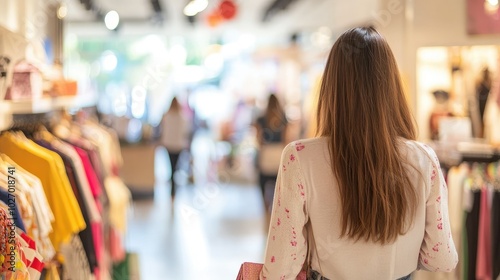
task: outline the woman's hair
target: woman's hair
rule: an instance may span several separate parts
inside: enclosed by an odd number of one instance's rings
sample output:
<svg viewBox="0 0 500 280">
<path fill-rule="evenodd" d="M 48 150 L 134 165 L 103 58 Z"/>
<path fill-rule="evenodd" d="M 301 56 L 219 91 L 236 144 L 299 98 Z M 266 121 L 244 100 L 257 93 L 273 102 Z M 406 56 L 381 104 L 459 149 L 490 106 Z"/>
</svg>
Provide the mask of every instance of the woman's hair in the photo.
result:
<svg viewBox="0 0 500 280">
<path fill-rule="evenodd" d="M 317 116 L 318 135 L 329 137 L 329 151 L 332 161 L 332 170 L 338 182 L 342 209 L 342 236 L 385 244 L 395 240 L 399 234 L 404 234 L 413 221 L 417 203 L 417 196 L 404 165 L 405 159 L 398 149 L 400 138 L 415 140 L 416 134 L 413 119 L 407 104 L 396 61 L 388 44 L 382 36 L 372 27 L 359 27 L 347 31 L 341 35 L 332 48 L 324 71 L 319 98 Z"/>
<path fill-rule="evenodd" d="M 168 111 L 172 111 L 175 112 L 180 111 L 181 107 L 181 106 L 177 98 L 178 97 L 174 97 L 172 100 Z"/>
<path fill-rule="evenodd" d="M 265 118 L 270 128 L 275 129 L 280 129 L 280 126 L 283 126 L 284 124 L 285 113 L 278 99 L 275 94 L 270 94 L 268 101 L 267 108 L 265 114 Z"/>
</svg>

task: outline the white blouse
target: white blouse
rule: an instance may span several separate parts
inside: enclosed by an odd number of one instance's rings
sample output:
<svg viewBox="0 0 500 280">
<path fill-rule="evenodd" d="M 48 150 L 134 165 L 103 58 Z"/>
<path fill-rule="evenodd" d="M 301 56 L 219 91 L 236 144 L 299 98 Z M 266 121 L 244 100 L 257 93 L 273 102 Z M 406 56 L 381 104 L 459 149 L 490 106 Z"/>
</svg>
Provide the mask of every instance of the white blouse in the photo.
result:
<svg viewBox="0 0 500 280">
<path fill-rule="evenodd" d="M 408 167 L 410 179 L 414 184 L 419 200 L 416 215 L 411 228 L 405 235 L 399 236 L 395 242 L 384 245 L 362 241 L 355 242 L 347 237 L 340 238 L 341 226 L 341 213 L 339 193 L 336 180 L 332 172 L 329 156 L 327 138 L 322 137 L 298 141 L 290 144 L 283 150 L 276 186 L 264 266 L 259 279 L 296 279 L 306 258 L 308 248 L 307 235 L 312 228 L 315 244 L 311 242 L 311 267 L 329 279 L 396 279 L 407 275 L 418 269 L 449 272 L 456 267 L 458 257 L 451 234 L 448 213 L 448 198 L 447 187 L 437 157 L 431 148 L 418 142 L 405 140 L 401 142 L 400 148 L 403 154 L 416 169 Z M 308 220 L 311 225 L 306 227 Z"/>
</svg>

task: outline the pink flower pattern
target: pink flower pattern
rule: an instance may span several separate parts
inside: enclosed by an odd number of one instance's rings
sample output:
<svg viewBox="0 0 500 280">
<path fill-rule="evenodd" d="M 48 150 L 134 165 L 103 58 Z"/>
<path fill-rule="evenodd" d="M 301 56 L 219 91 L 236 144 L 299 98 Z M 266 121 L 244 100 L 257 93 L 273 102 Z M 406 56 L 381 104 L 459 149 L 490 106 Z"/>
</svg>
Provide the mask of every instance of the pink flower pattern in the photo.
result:
<svg viewBox="0 0 500 280">
<path fill-rule="evenodd" d="M 431 181 L 434 181 L 436 177 L 437 173 L 436 170 L 432 170 L 431 179 Z"/>
<path fill-rule="evenodd" d="M 290 154 L 290 161 L 293 161 L 291 162 L 295 161 L 295 156 L 292 154 Z"/>
<path fill-rule="evenodd" d="M 295 145 L 296 151 L 300 151 L 304 149 L 305 147 L 305 145 L 299 142 L 298 141 Z"/>
<path fill-rule="evenodd" d="M 299 182 L 298 187 L 300 190 L 300 195 L 303 197 L 305 197 L 305 193 L 303 184 L 301 182 L 300 184 Z"/>
<path fill-rule="evenodd" d="M 431 249 L 434 250 L 432 251 L 439 252 L 439 247 L 440 246 L 436 245 Z"/>
</svg>

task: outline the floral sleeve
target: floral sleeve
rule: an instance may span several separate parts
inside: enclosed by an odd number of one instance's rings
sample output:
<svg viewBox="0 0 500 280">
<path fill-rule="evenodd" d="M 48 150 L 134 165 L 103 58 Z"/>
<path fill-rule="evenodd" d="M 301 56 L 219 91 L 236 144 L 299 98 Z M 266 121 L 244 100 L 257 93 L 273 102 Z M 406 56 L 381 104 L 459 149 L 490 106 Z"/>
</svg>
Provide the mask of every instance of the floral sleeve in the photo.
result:
<svg viewBox="0 0 500 280">
<path fill-rule="evenodd" d="M 450 272 L 455 268 L 458 262 L 458 255 L 452 238 L 448 212 L 448 192 L 446 182 L 440 167 L 439 161 L 434 151 L 429 146 L 423 146 L 432 161 L 432 166 L 429 174 L 427 180 L 430 184 L 430 190 L 428 193 L 426 204 L 426 222 L 424 240 L 421 246 L 419 262 L 419 269 L 430 271 L 435 271 Z"/>
<path fill-rule="evenodd" d="M 276 184 L 273 205 L 265 258 L 265 262 L 259 279 L 295 279 L 301 270 L 306 257 L 307 251 L 306 236 L 305 225 L 308 219 L 306 208 L 306 195 L 304 182 L 298 156 L 304 145 L 300 143 L 291 143 L 284 150 L 281 157 L 281 166 L 279 170 Z"/>
</svg>

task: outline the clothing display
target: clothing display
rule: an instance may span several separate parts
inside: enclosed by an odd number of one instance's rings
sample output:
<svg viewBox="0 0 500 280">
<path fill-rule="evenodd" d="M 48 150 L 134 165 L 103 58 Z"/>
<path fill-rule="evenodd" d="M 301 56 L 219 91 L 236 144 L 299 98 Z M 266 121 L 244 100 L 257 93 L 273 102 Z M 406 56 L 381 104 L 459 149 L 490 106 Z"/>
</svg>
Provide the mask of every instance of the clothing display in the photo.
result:
<svg viewBox="0 0 500 280">
<path fill-rule="evenodd" d="M 120 148 L 115 133 L 90 120 L 83 120 L 79 122 L 63 122 L 58 125 L 53 134 L 42 127 L 24 134 L 21 130 L 4 131 L 0 135 L 0 174 L 0 222 L 5 223 L 13 220 L 16 244 L 10 249 L 0 251 L 1 264 L 0 279 L 60 279 L 105 280 L 112 279 L 112 265 L 123 261 L 126 255 L 123 243 L 123 238 L 126 232 L 127 213 L 131 198 L 130 192 L 117 175 L 121 164 Z M 9 254 L 16 255 L 16 272 L 9 271 Z M 6 227 L 1 230 L 8 230 L 12 227 Z"/>
<path fill-rule="evenodd" d="M 458 166 L 450 168 L 447 175 L 449 195 L 448 201 L 452 233 L 460 258 L 459 266 L 451 273 L 432 273 L 418 272 L 414 274 L 414 279 L 430 280 L 435 279 L 497 279 L 500 275 L 500 200 L 500 162 L 487 163 L 478 163 L 464 162 Z"/>
<path fill-rule="evenodd" d="M 437 157 L 431 148 L 414 141 L 400 141 L 400 152 L 412 161 L 413 168 L 408 166 L 408 174 L 415 187 L 418 198 L 418 205 L 413 225 L 405 235 L 399 236 L 395 242 L 383 245 L 362 241 L 355 242 L 347 237 L 339 238 L 341 231 L 340 197 L 328 156 L 324 152 L 328 147 L 327 138 L 323 137 L 294 142 L 288 145 L 283 152 L 276 187 L 264 267 L 260 279 L 291 279 L 297 275 L 302 268 L 307 252 L 306 224 L 309 220 L 316 244 L 311 253 L 311 268 L 329 279 L 396 279 L 404 277 L 418 269 L 433 271 L 450 271 L 457 265 L 458 258 L 448 222 L 448 197 L 446 185 Z"/>
</svg>

